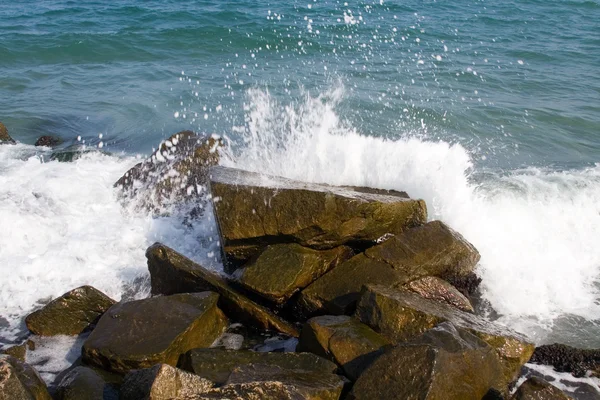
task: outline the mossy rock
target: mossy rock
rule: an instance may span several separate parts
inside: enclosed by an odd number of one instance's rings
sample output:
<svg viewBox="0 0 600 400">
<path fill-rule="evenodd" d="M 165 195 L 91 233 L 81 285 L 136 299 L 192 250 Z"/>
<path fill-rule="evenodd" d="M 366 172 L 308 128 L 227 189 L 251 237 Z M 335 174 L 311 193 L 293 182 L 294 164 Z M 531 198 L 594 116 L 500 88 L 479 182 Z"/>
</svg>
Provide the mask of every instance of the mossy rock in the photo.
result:
<svg viewBox="0 0 600 400">
<path fill-rule="evenodd" d="M 572 398 L 568 396 L 563 392 L 543 379 L 538 377 L 531 377 L 524 382 L 517 390 L 511 398 L 511 400 L 572 400 Z"/>
<path fill-rule="evenodd" d="M 34 312 L 27 316 L 25 321 L 28 329 L 34 334 L 43 336 L 64 335 L 77 335 L 92 328 L 105 311 L 115 304 L 115 301 L 96 289 L 90 286 L 82 286 L 68 292 L 53 300 L 42 308 Z"/>
<path fill-rule="evenodd" d="M 293 242 L 316 249 L 329 249 L 348 243 L 356 245 L 368 246 L 387 233 L 398 234 L 409 228 L 425 223 L 427 215 L 425 202 L 392 195 L 355 191 L 350 188 L 307 183 L 245 171 L 218 166 L 210 169 L 210 188 L 229 272 L 258 254 L 269 244 Z"/>
<path fill-rule="evenodd" d="M 84 362 L 118 373 L 124 373 L 130 370 L 148 368 L 160 362 L 175 366 L 180 355 L 194 348 L 210 346 L 226 329 L 227 319 L 217 306 L 218 294 L 211 292 L 165 296 L 116 304 L 105 313 L 83 345 L 82 354 Z"/>
<path fill-rule="evenodd" d="M 245 266 L 239 273 L 239 282 L 246 288 L 277 304 L 283 304 L 296 292 L 304 288 L 324 274 L 352 256 L 354 252 L 348 247 L 342 246 L 329 250 L 315 250 L 296 244 L 280 244 L 267 247 L 256 259 Z"/>
<path fill-rule="evenodd" d="M 473 307 L 469 299 L 449 283 L 440 278 L 428 276 L 410 282 L 405 285 L 405 289 L 416 293 L 425 298 L 448 304 L 462 311 L 474 313 Z"/>
<path fill-rule="evenodd" d="M 345 316 L 319 316 L 308 320 L 302 329 L 297 351 L 302 352 L 310 352 L 332 360 L 342 367 L 345 375 L 353 381 L 357 379 L 363 371 L 367 367 L 382 354 L 385 348 L 390 345 L 390 341 L 353 317 Z"/>
<path fill-rule="evenodd" d="M 153 294 L 159 294 L 168 295 L 177 293 L 196 292 L 204 290 L 211 290 L 220 294 L 219 305 L 231 319 L 249 324 L 261 330 L 272 330 L 296 337 L 299 335 L 298 329 L 293 325 L 278 316 L 268 309 L 254 302 L 229 285 L 227 281 L 215 273 L 208 270 L 166 246 L 156 243 L 147 249 L 146 255 L 151 279 L 151 289 Z"/>
<path fill-rule="evenodd" d="M 84 366 L 77 366 L 66 373 L 60 382 L 57 388 L 55 397 L 59 400 L 95 400 L 99 399 L 106 400 L 119 400 L 119 386 L 111 382 L 107 382 L 102 375 L 92 368 Z"/>
<path fill-rule="evenodd" d="M 8 130 L 4 124 L 0 122 L 0 145 L 3 144 L 14 144 L 16 143 L 8 133 Z"/>
<path fill-rule="evenodd" d="M 44 382 L 36 371 L 30 366 L 9 355 L 0 355 L 0 400 L 51 400 L 51 397 Z"/>
</svg>

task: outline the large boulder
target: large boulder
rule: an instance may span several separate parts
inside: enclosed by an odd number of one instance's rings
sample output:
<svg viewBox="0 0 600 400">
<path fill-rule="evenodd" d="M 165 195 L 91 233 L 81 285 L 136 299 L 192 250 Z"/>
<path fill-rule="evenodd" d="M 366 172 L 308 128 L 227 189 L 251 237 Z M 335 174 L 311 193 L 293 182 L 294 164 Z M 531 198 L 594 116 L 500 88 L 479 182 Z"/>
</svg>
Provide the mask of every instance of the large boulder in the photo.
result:
<svg viewBox="0 0 600 400">
<path fill-rule="evenodd" d="M 72 290 L 53 300 L 42 308 L 27 316 L 25 321 L 28 329 L 33 333 L 37 335 L 47 336 L 60 335 L 77 335 L 92 328 L 105 311 L 106 312 L 116 302 L 96 289 L 90 286 L 83 286 Z"/>
<path fill-rule="evenodd" d="M 285 321 L 266 308 L 252 301 L 229 285 L 227 281 L 220 276 L 204 268 L 166 246 L 157 243 L 147 249 L 146 255 L 151 278 L 151 289 L 153 294 L 159 294 L 168 295 L 178 293 L 195 292 L 205 290 L 211 290 L 220 294 L 219 305 L 231 319 L 247 323 L 261 330 L 272 330 L 296 337 L 300 334 L 295 326 Z"/>
<path fill-rule="evenodd" d="M 178 369 L 166 364 L 158 364 L 151 368 L 130 371 L 125 377 L 121 389 L 121 400 L 164 400 L 175 399 L 203 393 L 214 386 L 213 382 L 200 377 L 194 374 Z"/>
<path fill-rule="evenodd" d="M 518 389 L 511 398 L 511 400 L 570 400 L 572 399 L 559 389 L 546 381 L 538 377 L 531 377 L 524 382 Z"/>
<path fill-rule="evenodd" d="M 474 335 L 462 329 L 456 329 L 452 324 L 443 324 L 420 337 L 412 343 L 403 343 L 386 352 L 369 366 L 356 381 L 352 393 L 355 399 L 408 399 L 481 400 L 493 386 L 502 371 L 494 349 Z"/>
<path fill-rule="evenodd" d="M 350 258 L 354 254 L 349 247 L 341 246 L 328 250 L 315 250 L 293 243 L 291 244 L 280 244 L 268 246 L 256 259 L 252 261 L 239 271 L 239 282 L 246 288 L 277 304 L 283 304 L 296 292 L 304 288 L 340 263 Z"/>
<path fill-rule="evenodd" d="M 107 382 L 102 375 L 92 368 L 80 365 L 72 369 L 64 375 L 56 389 L 55 397 L 59 400 L 95 400 L 99 399 L 106 400 L 119 400 L 119 386 L 112 382 Z"/>
<path fill-rule="evenodd" d="M 337 367 L 334 363 L 316 355 L 308 353 L 276 352 L 257 352 L 245 350 L 236 351 L 212 348 L 207 349 L 194 349 L 181 356 L 178 367 L 198 375 L 213 382 L 219 386 L 227 383 L 233 371 L 244 366 L 253 365 L 270 365 L 279 367 L 286 370 L 302 370 L 317 374 L 326 375 L 334 373 Z"/>
<path fill-rule="evenodd" d="M 321 316 L 310 319 L 303 327 L 297 348 L 298 352 L 310 352 L 332 360 L 342 367 L 346 376 L 352 380 L 356 380 L 369 365 L 382 354 L 385 348 L 389 345 L 390 341 L 376 332 L 366 325 L 349 316 Z"/>
<path fill-rule="evenodd" d="M 204 194 L 208 181 L 208 167 L 218 164 L 219 154 L 218 150 L 222 143 L 219 139 L 211 137 L 201 137 L 190 131 L 183 131 L 173 135 L 159 145 L 158 149 L 147 159 L 133 167 L 115 183 L 115 187 L 121 188 L 124 199 L 135 200 L 138 207 L 162 212 L 168 205 L 181 202 L 196 196 Z"/>
<path fill-rule="evenodd" d="M 52 400 L 44 382 L 38 374 L 33 368 L 11 356 L 7 355 L 0 355 L 0 400 Z"/>
<path fill-rule="evenodd" d="M 180 355 L 193 348 L 208 347 L 223 333 L 227 325 L 227 319 L 217 305 L 219 295 L 210 291 L 201 293 L 172 295 L 116 304 L 105 313 L 83 345 L 82 354 L 84 362 L 115 372 L 124 373 L 132 369 L 141 369 L 150 367 L 158 363 L 176 364 Z"/>
<path fill-rule="evenodd" d="M 456 326 L 467 330 L 487 343 L 495 349 L 503 366 L 504 382 L 496 389 L 505 392 L 509 384 L 516 379 L 523 364 L 527 362 L 533 353 L 534 347 L 527 338 L 506 328 L 483 319 L 473 314 L 461 311 L 452 306 L 424 298 L 415 293 L 400 289 L 395 289 L 382 286 L 369 286 L 364 288 L 356 310 L 357 318 L 393 341 L 400 342 L 410 340 L 441 323 L 447 321 Z"/>
<path fill-rule="evenodd" d="M 368 246 L 387 233 L 397 234 L 409 228 L 426 223 L 426 203 L 422 200 L 412 200 L 403 195 L 383 194 L 366 191 L 359 192 L 349 188 L 299 182 L 293 180 L 223 167 L 213 167 L 210 171 L 210 186 L 224 251 L 229 268 L 233 269 L 258 254 L 269 244 L 293 242 L 316 249 L 329 249 L 348 243 L 354 245 Z"/>
<path fill-rule="evenodd" d="M 537 346 L 529 362 L 535 364 L 552 365 L 556 371 L 570 373 L 576 377 L 582 377 L 586 375 L 587 371 L 591 371 L 597 375 L 600 374 L 600 349 L 580 349 L 563 344 L 553 343 L 555 344 Z"/>
<path fill-rule="evenodd" d="M 442 279 L 435 277 L 429 276 L 409 282 L 405 286 L 406 289 L 416 293 L 425 298 L 445 303 L 466 312 L 474 312 L 473 306 L 468 298 L 464 296 L 461 292 L 449 283 Z"/>
<path fill-rule="evenodd" d="M 3 144 L 15 144 L 15 140 L 11 138 L 6 127 L 3 123 L 0 122 L 0 145 Z"/>
</svg>

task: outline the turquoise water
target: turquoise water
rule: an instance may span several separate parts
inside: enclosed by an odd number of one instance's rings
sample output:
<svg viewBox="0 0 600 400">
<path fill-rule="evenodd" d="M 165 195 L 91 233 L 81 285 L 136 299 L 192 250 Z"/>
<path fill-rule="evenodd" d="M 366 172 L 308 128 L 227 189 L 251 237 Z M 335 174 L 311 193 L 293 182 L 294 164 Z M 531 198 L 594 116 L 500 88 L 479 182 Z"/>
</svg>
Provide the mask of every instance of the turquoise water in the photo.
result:
<svg viewBox="0 0 600 400">
<path fill-rule="evenodd" d="M 76 285 L 90 283 L 116 297 L 134 291 L 143 296 L 139 283 L 146 274 L 143 249 L 158 239 L 217 269 L 220 261 L 214 259 L 214 220 L 187 231 L 175 222 L 122 212 L 111 185 L 135 161 L 135 154 L 148 154 L 162 139 L 183 128 L 226 137 L 232 153 L 221 163 L 305 180 L 398 189 L 427 201 L 431 218 L 443 219 L 480 249 L 484 296 L 502 322 L 529 335 L 538 343 L 557 341 L 588 347 L 600 347 L 600 72 L 600 1 L 387 1 L 367 2 L 306 0 L 302 2 L 230 1 L 44 1 L 3 2 L 0 6 L 0 119 L 22 146 L 0 147 L 0 224 L 9 227 L 10 246 L 0 243 L 0 305 L 0 327 L 15 328 L 39 299 L 59 295 Z M 92 155 L 70 165 L 44 161 L 48 151 L 28 147 L 42 134 L 58 135 L 65 144 L 100 148 L 114 156 Z"/>
</svg>

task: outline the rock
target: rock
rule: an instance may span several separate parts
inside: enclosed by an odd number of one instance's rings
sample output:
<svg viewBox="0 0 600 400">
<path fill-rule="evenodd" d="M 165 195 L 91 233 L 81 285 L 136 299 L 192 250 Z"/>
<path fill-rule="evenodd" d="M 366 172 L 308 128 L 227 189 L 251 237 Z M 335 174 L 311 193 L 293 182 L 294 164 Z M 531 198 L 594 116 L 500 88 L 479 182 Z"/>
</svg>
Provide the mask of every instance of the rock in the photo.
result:
<svg viewBox="0 0 600 400">
<path fill-rule="evenodd" d="M 310 353 L 257 352 L 244 350 L 238 351 L 210 348 L 208 349 L 194 349 L 182 356 L 178 366 L 183 369 L 213 382 L 217 385 L 226 384 L 234 370 L 248 365 L 261 364 L 276 366 L 286 370 L 303 370 L 312 373 L 324 375 L 332 374 L 338 368 L 334 363 Z"/>
<path fill-rule="evenodd" d="M 396 346 L 378 358 L 363 372 L 354 385 L 352 393 L 355 399 L 408 399 L 481 400 L 501 374 L 501 369 L 495 350 L 474 335 L 464 330 L 455 328 L 452 324 L 442 324 L 411 343 L 403 343 Z"/>
<path fill-rule="evenodd" d="M 301 391 L 293 386 L 281 383 L 282 382 L 267 381 L 269 382 L 253 382 L 249 383 L 233 384 L 211 389 L 202 394 L 193 396 L 187 396 L 181 400 L 221 400 L 225 399 L 230 400 L 296 400 L 307 399 Z"/>
<path fill-rule="evenodd" d="M 54 147 L 62 143 L 61 139 L 57 137 L 46 135 L 39 137 L 36 141 L 34 145 L 37 146 Z"/>
<path fill-rule="evenodd" d="M 600 374 L 600 350 L 596 349 L 579 349 L 567 345 L 555 343 L 555 344 L 537 346 L 529 362 L 536 364 L 552 365 L 556 371 L 570 373 L 576 377 L 584 377 L 589 369 L 596 374 Z"/>
<path fill-rule="evenodd" d="M 15 144 L 16 142 L 10 136 L 6 127 L 3 123 L 0 122 L 0 145 L 3 144 Z"/>
<path fill-rule="evenodd" d="M 185 397 L 203 393 L 214 386 L 213 382 L 202 378 L 194 374 L 178 369 L 166 364 L 158 364 L 151 368 L 131 371 L 126 375 L 121 388 L 121 400 L 165 400 Z"/>
<path fill-rule="evenodd" d="M 29 343 L 25 342 L 24 343 L 4 348 L 4 349 L 0 350 L 0 354 L 6 354 L 11 356 L 22 362 L 25 362 L 26 352 Z"/>
<path fill-rule="evenodd" d="M 208 167 L 218 164 L 219 158 L 218 149 L 221 145 L 221 140 L 210 137 L 201 137 L 190 131 L 183 131 L 173 135 L 160 144 L 159 148 L 145 161 L 137 164 L 115 183 L 115 187 L 120 187 L 124 198 L 130 200 L 135 199 L 137 207 L 158 211 L 167 205 L 186 200 L 201 194 L 208 183 Z"/>
<path fill-rule="evenodd" d="M 310 352 L 329 359 L 335 362 L 342 367 L 346 376 L 352 380 L 356 380 L 369 365 L 382 354 L 385 348 L 391 342 L 364 324 L 349 316 L 321 316 L 310 319 L 303 327 L 297 349 L 300 352 Z"/>
<path fill-rule="evenodd" d="M 0 355 L 0 400 L 52 400 L 44 382 L 33 368 L 11 356 L 7 355 Z"/>
<path fill-rule="evenodd" d="M 78 145 L 74 145 L 63 149 L 53 151 L 49 158 L 51 161 L 66 162 L 73 162 L 81 158 L 86 155 L 94 153 L 99 154 L 110 154 L 96 149 L 90 149 L 90 147 L 82 146 Z"/>
<path fill-rule="evenodd" d="M 569 400 L 572 399 L 559 389 L 546 381 L 538 377 L 531 377 L 522 384 L 511 398 L 511 400 Z"/>
<path fill-rule="evenodd" d="M 115 372 L 124 373 L 132 369 L 148 368 L 158 363 L 176 364 L 180 355 L 193 348 L 210 346 L 223 332 L 227 325 L 227 319 L 217 306 L 218 294 L 210 292 L 189 294 L 179 294 L 170 296 L 158 297 L 116 304 L 104 314 L 84 344 L 82 350 L 82 355 L 84 362 Z"/>
<path fill-rule="evenodd" d="M 295 244 L 279 244 L 267 247 L 256 259 L 245 266 L 240 274 L 239 281 L 246 288 L 277 304 L 283 304 L 297 291 L 304 288 L 328 271 L 335 267 L 340 263 L 350 258 L 354 254 L 349 247 L 342 246 L 329 250 L 315 250 Z"/>
<path fill-rule="evenodd" d="M 218 166 L 210 169 L 210 184 L 215 211 L 221 235 L 221 241 L 230 271 L 260 253 L 267 245 L 293 242 L 316 249 L 329 249 L 348 243 L 352 245 L 371 245 L 384 234 L 390 233 L 397 234 L 411 227 L 426 223 L 426 206 L 424 200 L 413 200 L 398 196 L 354 191 L 350 188 L 307 183 Z"/>
<path fill-rule="evenodd" d="M 400 289 L 392 289 L 381 286 L 367 286 L 364 290 L 356 311 L 357 318 L 371 327 L 376 331 L 396 342 L 400 342 L 410 340 L 439 324 L 448 321 L 457 327 L 466 329 L 493 347 L 497 352 L 503 367 L 504 382 L 501 387 L 496 387 L 503 393 L 510 383 L 516 379 L 523 364 L 528 361 L 534 349 L 534 345 L 530 343 L 527 338 L 508 329 L 483 319 L 470 313 L 463 312 L 451 306 L 424 298 L 415 293 Z"/>
<path fill-rule="evenodd" d="M 93 369 L 85 366 L 77 366 L 67 373 L 60 382 L 57 388 L 55 397 L 59 400 L 95 400 L 99 399 L 106 400 L 119 400 L 119 394 L 118 386 L 114 384 L 105 381 L 103 377 Z"/>
<path fill-rule="evenodd" d="M 466 312 L 475 312 L 470 302 L 465 296 L 449 283 L 439 278 L 429 276 L 412 281 L 405 285 L 406 289 L 416 293 L 425 298 L 448 304 Z"/>
<path fill-rule="evenodd" d="M 161 294 L 168 295 L 178 293 L 195 292 L 205 290 L 211 290 L 220 294 L 219 305 L 227 314 L 232 319 L 250 324 L 261 330 L 272 330 L 296 337 L 300 334 L 296 327 L 282 319 L 266 308 L 255 303 L 233 288 L 220 276 L 211 272 L 164 245 L 157 243 L 147 249 L 146 255 L 151 278 L 151 288 L 153 294 Z"/>
<path fill-rule="evenodd" d="M 26 324 L 28 329 L 33 333 L 37 335 L 47 336 L 60 335 L 77 335 L 92 328 L 97 321 L 115 302 L 104 294 L 91 286 L 82 286 L 68 292 L 53 300 L 42 308 L 34 312 L 26 317 Z"/>
</svg>

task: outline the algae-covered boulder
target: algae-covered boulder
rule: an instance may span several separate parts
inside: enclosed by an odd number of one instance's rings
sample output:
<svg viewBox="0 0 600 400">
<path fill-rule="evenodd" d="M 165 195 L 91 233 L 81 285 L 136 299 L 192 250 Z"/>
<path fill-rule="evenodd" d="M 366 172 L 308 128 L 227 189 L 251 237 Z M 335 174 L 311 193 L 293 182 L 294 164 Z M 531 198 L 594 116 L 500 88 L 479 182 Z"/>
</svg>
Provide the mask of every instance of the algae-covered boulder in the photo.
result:
<svg viewBox="0 0 600 400">
<path fill-rule="evenodd" d="M 390 341 L 354 318 L 347 316 L 320 316 L 309 319 L 303 327 L 297 348 L 298 352 L 310 352 L 332 360 L 342 367 L 346 376 L 352 380 L 356 380 L 363 370 L 382 354 L 385 348 L 389 345 Z"/>
<path fill-rule="evenodd" d="M 303 370 L 312 373 L 325 375 L 333 373 L 337 368 L 334 363 L 316 355 L 308 353 L 274 352 L 257 352 L 245 350 L 236 351 L 213 348 L 207 349 L 194 349 L 181 356 L 178 367 L 198 375 L 219 385 L 225 384 L 235 369 L 252 364 L 261 364 L 277 366 L 287 370 Z"/>
<path fill-rule="evenodd" d="M 0 145 L 3 144 L 14 144 L 15 142 L 10 136 L 6 127 L 3 123 L 0 122 Z"/>
<path fill-rule="evenodd" d="M 178 293 L 195 292 L 205 290 L 211 290 L 220 294 L 219 305 L 227 314 L 231 318 L 241 322 L 247 323 L 261 330 L 272 330 L 296 337 L 300 334 L 295 326 L 285 321 L 266 308 L 255 303 L 229 285 L 225 279 L 197 264 L 166 246 L 157 243 L 147 249 L 146 255 L 151 278 L 151 288 L 153 294 L 161 294 L 168 295 Z"/>
<path fill-rule="evenodd" d="M 202 378 L 194 374 L 179 369 L 166 364 L 158 364 L 151 368 L 130 371 L 125 377 L 121 389 L 121 400 L 166 400 L 186 397 L 203 393 L 214 386 L 213 382 Z"/>
<path fill-rule="evenodd" d="M 83 286 L 72 290 L 53 300 L 42 308 L 34 312 L 26 317 L 26 323 L 27 327 L 32 333 L 43 336 L 64 335 L 76 335 L 90 329 L 97 321 L 115 302 L 104 294 L 91 286 Z"/>
<path fill-rule="evenodd" d="M 425 298 L 426 298 L 451 305 L 465 312 L 475 312 L 471 303 L 465 296 L 449 283 L 439 278 L 429 276 L 409 282 L 405 286 L 406 289 L 416 293 Z"/>
<path fill-rule="evenodd" d="M 82 354 L 84 362 L 115 372 L 123 373 L 133 369 L 147 368 L 159 363 L 176 364 L 180 355 L 193 348 L 210 346 L 226 329 L 227 319 L 217 305 L 219 295 L 210 291 L 201 293 L 172 295 L 116 304 L 105 313 L 83 345 Z"/>
<path fill-rule="evenodd" d="M 501 368 L 496 353 L 489 345 L 465 330 L 457 329 L 449 323 L 427 332 L 413 343 L 403 343 L 396 346 L 375 360 L 360 376 L 353 387 L 353 396 L 357 399 L 408 399 L 481 400 L 501 374 Z"/>
<path fill-rule="evenodd" d="M 524 382 L 518 389 L 511 398 L 511 400 L 571 400 L 571 397 L 568 396 L 563 392 L 543 379 L 538 377 L 531 377 Z"/>
<path fill-rule="evenodd" d="M 349 247 L 343 246 L 328 250 L 315 250 L 296 244 L 279 244 L 269 246 L 254 260 L 249 263 L 240 271 L 239 280 L 243 286 L 273 302 L 279 304 L 285 303 L 293 294 L 307 286 L 325 273 L 351 257 L 353 253 Z"/>
<path fill-rule="evenodd" d="M 504 380 L 501 386 L 496 388 L 504 393 L 509 384 L 516 379 L 523 364 L 529 360 L 534 349 L 534 345 L 525 337 L 497 324 L 485 320 L 473 314 L 461 311 L 451 306 L 421 297 L 417 294 L 401 289 L 395 289 L 382 286 L 369 286 L 364 288 L 356 310 L 357 318 L 390 339 L 399 342 L 410 340 L 439 324 L 448 321 L 457 327 L 466 329 L 487 343 L 496 350 L 502 364 Z"/>
<path fill-rule="evenodd" d="M 414 200 L 399 196 L 355 191 L 350 188 L 307 183 L 218 166 L 210 169 L 210 184 L 215 210 L 227 263 L 233 268 L 258 254 L 269 244 L 293 242 L 316 249 L 329 249 L 346 243 L 370 245 L 386 233 L 396 234 L 426 222 L 426 206 L 423 200 Z"/>
<path fill-rule="evenodd" d="M 208 180 L 208 167 L 218 164 L 219 158 L 218 150 L 222 143 L 219 139 L 211 137 L 201 137 L 190 131 L 183 131 L 173 135 L 159 145 L 158 149 L 147 159 L 133 167 L 115 183 L 115 187 L 121 188 L 124 198 L 131 200 L 135 199 L 137 206 L 153 210 L 161 210 L 165 205 L 183 201 L 204 193 Z"/>
<path fill-rule="evenodd" d="M 11 356 L 7 355 L 0 355 L 0 400 L 52 400 L 44 382 L 33 368 Z"/>
<path fill-rule="evenodd" d="M 95 400 L 99 399 L 108 400 L 119 400 L 119 390 L 117 385 L 111 382 L 107 382 L 95 369 L 84 366 L 77 366 L 64 375 L 57 388 L 55 397 L 59 400 Z"/>
<path fill-rule="evenodd" d="M 531 363 L 537 364 L 552 365 L 556 371 L 570 373 L 576 377 L 582 377 L 586 375 L 587 371 L 591 371 L 597 375 L 600 374 L 600 349 L 580 349 L 570 346 L 562 344 L 554 343 L 555 344 L 543 345 L 536 347 L 529 361 Z"/>
</svg>

